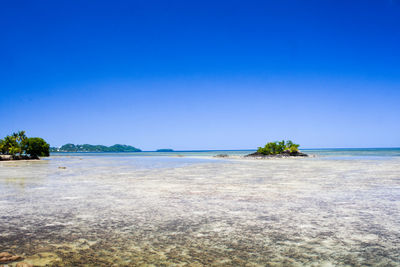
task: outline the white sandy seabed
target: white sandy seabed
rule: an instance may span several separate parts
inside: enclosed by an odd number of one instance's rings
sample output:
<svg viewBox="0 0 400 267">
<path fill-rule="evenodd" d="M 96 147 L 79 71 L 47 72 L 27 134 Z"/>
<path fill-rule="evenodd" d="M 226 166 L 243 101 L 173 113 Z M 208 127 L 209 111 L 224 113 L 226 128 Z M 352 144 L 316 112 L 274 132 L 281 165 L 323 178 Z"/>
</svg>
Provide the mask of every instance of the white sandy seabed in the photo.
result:
<svg viewBox="0 0 400 267">
<path fill-rule="evenodd" d="M 25 261 L 41 266 L 171 266 L 396 266 L 400 266 L 400 158 L 392 157 L 385 159 L 328 159 L 320 158 L 258 160 L 188 160 L 184 158 L 164 159 L 160 158 L 146 159 L 138 157 L 76 157 L 59 156 L 39 161 L 0 162 L 0 251 L 7 251 L 23 256 Z"/>
</svg>

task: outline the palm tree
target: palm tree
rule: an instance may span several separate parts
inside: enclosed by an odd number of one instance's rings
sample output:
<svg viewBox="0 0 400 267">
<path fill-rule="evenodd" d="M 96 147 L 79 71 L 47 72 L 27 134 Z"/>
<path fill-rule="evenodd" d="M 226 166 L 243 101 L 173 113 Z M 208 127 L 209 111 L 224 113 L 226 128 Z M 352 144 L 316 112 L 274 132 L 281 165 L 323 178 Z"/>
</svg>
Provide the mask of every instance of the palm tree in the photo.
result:
<svg viewBox="0 0 400 267">
<path fill-rule="evenodd" d="M 14 132 L 11 136 L 7 136 L 5 139 L 5 145 L 3 146 L 6 146 L 8 152 L 12 155 L 18 154 L 22 155 L 22 154 L 25 149 L 25 143 L 27 139 L 26 134 L 25 136 L 25 131 L 20 131 L 18 132 Z"/>
<path fill-rule="evenodd" d="M 5 153 L 4 148 L 4 140 L 2 139 L 0 139 L 0 154 L 4 154 Z"/>
<path fill-rule="evenodd" d="M 14 155 L 15 153 L 15 149 L 18 145 L 15 135 L 14 134 L 11 136 L 7 136 L 4 138 L 3 149 L 4 151 L 5 149 L 6 154 L 10 154 Z"/>
<path fill-rule="evenodd" d="M 25 131 L 20 131 L 16 134 L 18 135 L 18 140 L 21 142 L 25 141 L 27 137 L 25 134 Z"/>
<path fill-rule="evenodd" d="M 20 150 L 20 154 L 21 156 L 23 152 L 26 151 L 26 146 L 27 136 L 25 135 L 25 131 L 20 131 L 19 130 L 18 135 Z"/>
</svg>

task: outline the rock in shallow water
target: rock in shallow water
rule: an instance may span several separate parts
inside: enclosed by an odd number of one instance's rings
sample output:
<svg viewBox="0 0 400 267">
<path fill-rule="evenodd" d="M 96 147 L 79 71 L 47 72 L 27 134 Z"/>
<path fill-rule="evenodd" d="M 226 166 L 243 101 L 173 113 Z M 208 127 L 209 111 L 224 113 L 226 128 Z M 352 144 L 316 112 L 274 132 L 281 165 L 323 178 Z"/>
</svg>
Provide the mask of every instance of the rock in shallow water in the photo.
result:
<svg viewBox="0 0 400 267">
<path fill-rule="evenodd" d="M 214 156 L 214 157 L 221 158 L 225 158 L 229 156 L 226 154 L 219 154 Z"/>
<path fill-rule="evenodd" d="M 252 153 L 245 156 L 246 157 L 250 157 L 267 158 L 277 158 L 294 157 L 308 157 L 308 155 L 304 153 L 298 152 L 293 152 L 285 151 L 279 154 L 269 155 L 267 155 L 257 152 Z"/>
<path fill-rule="evenodd" d="M 5 252 L 1 252 L 0 255 L 0 263 L 6 263 L 16 261 L 22 259 L 20 256 L 9 254 L 11 253 Z"/>
</svg>

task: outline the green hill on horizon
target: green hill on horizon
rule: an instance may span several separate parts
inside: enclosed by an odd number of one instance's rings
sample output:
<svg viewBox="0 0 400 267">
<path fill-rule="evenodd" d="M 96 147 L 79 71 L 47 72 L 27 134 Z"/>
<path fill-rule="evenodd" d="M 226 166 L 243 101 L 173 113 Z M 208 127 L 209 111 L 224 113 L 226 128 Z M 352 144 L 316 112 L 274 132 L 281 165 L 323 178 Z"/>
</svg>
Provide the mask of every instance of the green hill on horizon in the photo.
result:
<svg viewBox="0 0 400 267">
<path fill-rule="evenodd" d="M 135 147 L 127 145 L 120 144 L 116 144 L 112 146 L 96 145 L 85 144 L 81 145 L 77 145 L 70 143 L 64 145 L 59 148 L 53 147 L 51 147 L 50 152 L 141 152 L 141 150 Z"/>
</svg>

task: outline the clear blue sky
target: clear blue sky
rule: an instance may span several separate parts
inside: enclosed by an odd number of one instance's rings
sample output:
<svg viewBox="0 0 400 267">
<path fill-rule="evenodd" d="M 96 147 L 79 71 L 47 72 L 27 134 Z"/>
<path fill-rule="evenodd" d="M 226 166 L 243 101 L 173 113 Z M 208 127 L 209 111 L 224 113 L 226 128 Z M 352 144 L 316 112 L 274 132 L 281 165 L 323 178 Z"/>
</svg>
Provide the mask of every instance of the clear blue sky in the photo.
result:
<svg viewBox="0 0 400 267">
<path fill-rule="evenodd" d="M 239 149 L 254 148 L 270 140 L 291 139 L 306 147 L 400 147 L 400 2 L 395 0 L 357 1 L 324 0 L 284 1 L 30 1 L 5 1 L 0 1 L 0 136 L 24 129 L 29 136 L 42 136 L 53 146 L 59 146 L 68 142 L 112 145 L 116 143 L 129 144 L 145 150 L 169 147 L 176 149 Z"/>
</svg>

